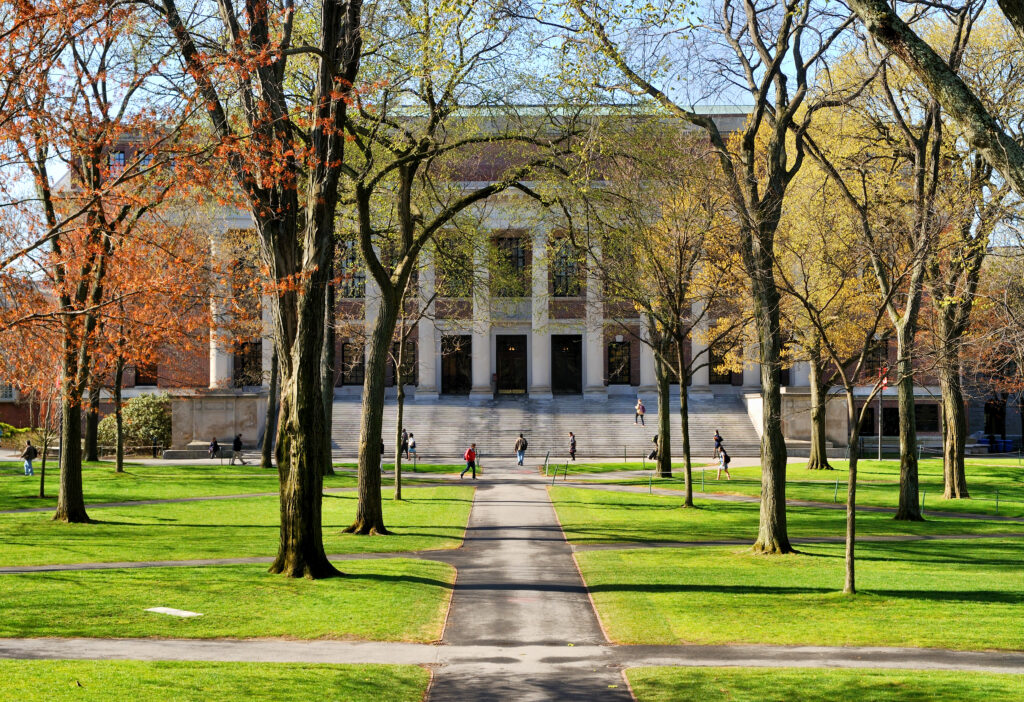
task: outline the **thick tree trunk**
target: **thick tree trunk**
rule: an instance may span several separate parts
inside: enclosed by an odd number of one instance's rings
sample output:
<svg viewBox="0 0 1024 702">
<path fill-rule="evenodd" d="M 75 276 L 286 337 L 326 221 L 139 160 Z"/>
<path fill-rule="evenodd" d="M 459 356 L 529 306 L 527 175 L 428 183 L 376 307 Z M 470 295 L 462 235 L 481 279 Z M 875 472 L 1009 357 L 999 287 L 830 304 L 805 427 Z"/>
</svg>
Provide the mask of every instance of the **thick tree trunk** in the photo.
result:
<svg viewBox="0 0 1024 702">
<path fill-rule="evenodd" d="M 82 475 L 82 414 L 80 401 L 72 392 L 64 393 L 62 401 L 61 451 L 59 459 L 60 475 L 57 507 L 53 519 L 70 523 L 86 523 L 90 521 L 85 508 Z"/>
<path fill-rule="evenodd" d="M 402 354 L 400 350 L 398 360 L 396 364 L 397 406 L 396 441 L 395 464 L 395 492 L 394 499 L 397 501 L 402 499 L 401 491 L 402 449 L 402 436 L 404 417 L 404 412 L 405 392 L 403 386 L 403 380 L 399 368 L 401 364 L 401 358 Z"/>
<path fill-rule="evenodd" d="M 324 250 L 316 250 L 318 263 L 294 299 L 279 299 L 275 309 L 277 320 L 275 331 L 279 353 L 288 352 L 287 362 L 279 356 L 281 372 L 281 401 L 276 452 L 280 489 L 280 541 L 278 554 L 269 571 L 291 577 L 322 578 L 342 575 L 325 556 L 322 535 L 323 466 L 329 458 L 324 437 L 330 430 L 325 417 L 322 387 L 321 361 L 324 339 L 324 311 L 330 270 Z M 333 233 L 333 216 L 316 221 L 313 238 L 318 247 L 326 247 L 323 240 Z M 292 339 L 290 349 L 282 345 L 281 339 Z"/>
<path fill-rule="evenodd" d="M 321 363 L 323 404 L 327 430 L 324 435 L 326 461 L 323 469 L 324 475 L 331 475 L 335 474 L 333 463 L 333 452 L 332 437 L 335 369 L 336 354 L 335 343 L 335 324 L 336 316 L 334 287 L 333 283 L 327 286 L 325 312 L 325 331 Z M 333 245 L 330 257 L 333 261 Z"/>
<path fill-rule="evenodd" d="M 115 469 L 118 474 L 124 472 L 124 445 L 123 436 L 122 393 L 123 377 L 125 364 L 123 358 L 118 357 L 115 364 L 114 393 L 114 407 L 116 432 Z"/>
<path fill-rule="evenodd" d="M 358 504 L 355 522 L 344 531 L 359 534 L 390 534 L 384 524 L 381 496 L 381 476 L 380 471 L 383 409 L 385 389 L 385 378 L 389 347 L 392 341 L 397 322 L 398 300 L 382 294 L 378 314 L 370 340 L 362 398 L 362 414 L 358 471 Z"/>
<path fill-rule="evenodd" d="M 787 453 L 782 428 L 781 403 L 781 333 L 779 317 L 779 294 L 769 265 L 765 270 L 755 271 L 752 282 L 755 319 L 758 334 L 763 408 L 763 421 L 761 449 L 762 478 L 759 528 L 758 536 L 753 548 L 757 553 L 790 553 L 794 551 L 789 541 L 786 516 L 786 483 Z"/>
<path fill-rule="evenodd" d="M 672 477 L 671 436 L 670 418 L 671 414 L 670 394 L 671 384 L 667 366 L 662 362 L 660 358 L 656 357 L 656 372 L 658 387 L 658 425 L 657 448 L 657 473 L 659 477 L 667 478 Z"/>
<path fill-rule="evenodd" d="M 957 359 L 944 352 L 939 368 L 942 399 L 944 446 L 943 464 L 944 474 L 944 499 L 962 499 L 969 498 L 965 472 L 965 449 L 967 429 L 967 419 L 959 366 Z"/>
<path fill-rule="evenodd" d="M 85 437 L 84 460 L 90 462 L 99 462 L 98 434 L 99 414 L 101 384 L 96 376 L 91 374 L 88 395 L 88 402 L 85 427 Z"/>
<path fill-rule="evenodd" d="M 900 483 L 899 502 L 895 520 L 922 521 L 919 499 L 919 492 L 915 403 L 914 392 L 913 346 L 915 330 L 912 324 L 897 325 L 897 392 L 899 416 L 900 456 Z"/>
<path fill-rule="evenodd" d="M 811 439 L 809 457 L 807 465 L 807 470 L 833 470 L 827 459 L 826 416 L 827 388 L 823 387 L 821 368 L 815 358 L 810 363 L 811 421 Z"/>
<path fill-rule="evenodd" d="M 680 397 L 679 408 L 681 423 L 681 435 L 684 464 L 684 478 L 685 490 L 684 507 L 693 507 L 692 469 L 691 454 L 688 420 L 688 400 L 686 384 L 684 380 L 679 386 Z"/>
<path fill-rule="evenodd" d="M 273 468 L 273 450 L 277 429 L 279 405 L 279 394 L 280 378 L 278 353 L 275 346 L 271 360 L 271 373 L 268 392 L 268 400 L 263 439 L 261 447 L 261 468 Z"/>
</svg>

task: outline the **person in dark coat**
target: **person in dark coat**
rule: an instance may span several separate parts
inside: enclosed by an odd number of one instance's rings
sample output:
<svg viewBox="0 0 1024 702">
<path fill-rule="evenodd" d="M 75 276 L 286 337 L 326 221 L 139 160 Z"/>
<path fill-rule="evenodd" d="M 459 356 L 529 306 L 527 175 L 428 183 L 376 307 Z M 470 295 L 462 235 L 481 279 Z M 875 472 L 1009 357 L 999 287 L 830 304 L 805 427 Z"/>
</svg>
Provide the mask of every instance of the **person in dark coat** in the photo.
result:
<svg viewBox="0 0 1024 702">
<path fill-rule="evenodd" d="M 243 459 L 242 450 L 243 445 L 241 435 L 240 433 L 235 436 L 232 446 L 233 449 L 232 456 L 230 461 L 230 465 L 234 465 L 236 458 L 239 460 L 241 465 L 247 465 L 247 462 Z"/>
</svg>

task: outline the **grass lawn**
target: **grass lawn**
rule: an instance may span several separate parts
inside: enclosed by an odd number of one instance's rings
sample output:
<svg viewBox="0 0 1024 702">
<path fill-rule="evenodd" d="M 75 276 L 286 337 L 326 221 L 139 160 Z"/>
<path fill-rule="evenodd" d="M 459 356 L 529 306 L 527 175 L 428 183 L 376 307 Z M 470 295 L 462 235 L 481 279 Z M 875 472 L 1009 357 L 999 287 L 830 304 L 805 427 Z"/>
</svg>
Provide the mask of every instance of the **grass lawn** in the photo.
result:
<svg viewBox="0 0 1024 702">
<path fill-rule="evenodd" d="M 402 465 L 402 469 L 403 477 L 410 477 L 414 476 L 418 473 L 423 473 L 434 474 L 439 473 L 443 474 L 458 473 L 465 467 L 464 464 L 430 464 L 418 463 L 414 469 L 411 461 L 403 460 Z M 336 468 L 347 470 L 355 470 L 357 467 L 357 463 L 353 462 L 347 463 L 338 463 L 334 464 Z M 384 470 L 389 474 L 393 474 L 394 468 L 394 463 L 385 462 L 383 465 Z M 478 466 L 478 474 L 481 469 Z"/>
<path fill-rule="evenodd" d="M 98 508 L 89 511 L 94 524 L 65 524 L 52 521 L 50 512 L 0 515 L 0 566 L 39 564 L 273 556 L 279 544 L 279 503 L 276 496 L 195 502 Z M 455 548 L 461 544 L 473 497 L 473 488 L 468 486 L 406 487 L 401 503 L 391 500 L 392 490 L 384 489 L 384 519 L 396 535 L 367 537 L 342 534 L 342 530 L 354 520 L 357 498 L 354 492 L 326 494 L 323 499 L 323 527 L 325 547 L 328 554 Z"/>
<path fill-rule="evenodd" d="M 592 551 L 575 554 L 604 626 L 614 642 L 633 644 L 701 644 L 756 643 L 841 646 L 862 645 L 1024 650 L 1024 578 L 1020 577 L 1024 554 L 1024 540 L 990 540 L 969 542 L 863 543 L 858 546 L 857 579 L 859 595 L 842 595 L 843 544 L 801 546 L 802 554 L 767 558 L 736 547 Z"/>
<path fill-rule="evenodd" d="M 152 701 L 222 702 L 240 700 L 273 700 L 277 702 L 303 702 L 314 699 L 360 702 L 419 702 L 424 696 L 430 677 L 428 670 L 415 666 L 286 664 L 270 663 L 93 661 L 0 661 L 0 675 L 9 698 L 25 702 L 76 702 L 131 698 Z"/>
<path fill-rule="evenodd" d="M 429 642 L 440 638 L 456 570 L 447 564 L 417 559 L 375 559 L 336 563 L 349 576 L 315 581 L 267 574 L 267 565 L 253 565 L 21 574 L 2 576 L 0 637 L 126 637 L 237 638 L 274 637 L 389 640 Z M 202 613 L 201 617 L 186 619 L 143 611 L 157 605 Z"/>
<path fill-rule="evenodd" d="M 998 514 L 1005 516 L 1024 516 L 1024 467 L 1019 467 L 1016 459 L 988 459 L 979 457 L 966 459 L 967 486 L 973 499 L 963 500 L 942 500 L 942 459 L 923 459 L 919 465 L 920 490 L 924 493 L 924 511 L 944 511 L 989 514 L 996 514 L 995 494 L 999 492 Z M 845 504 L 847 465 L 846 460 L 831 460 L 835 471 L 808 471 L 800 464 L 789 464 L 787 471 L 787 499 L 833 502 L 835 494 L 835 480 L 840 479 L 837 502 Z M 858 504 L 893 507 L 898 504 L 899 464 L 897 460 L 863 460 L 858 463 Z M 714 481 L 715 471 L 705 473 L 703 487 L 706 492 L 756 495 L 760 494 L 760 466 L 731 468 L 734 481 Z M 682 475 L 680 471 L 671 481 L 654 480 L 656 485 L 682 489 Z M 694 490 L 701 490 L 701 475 L 694 472 Z"/>
<path fill-rule="evenodd" d="M 748 668 L 651 668 L 630 668 L 626 673 L 638 702 L 670 702 L 681 699 L 738 702 L 787 702 L 794 700 L 837 702 L 857 701 L 888 702 L 966 702 L 973 701 L 996 702 L 1013 702 L 1021 699 L 1024 676 L 986 673 L 938 671 L 792 669 Z"/>
<path fill-rule="evenodd" d="M 611 472 L 634 471 L 651 471 L 654 464 L 650 462 L 645 463 L 639 462 L 612 462 L 604 463 L 568 462 L 568 474 L 594 474 Z M 563 460 L 557 463 L 553 462 L 549 465 L 549 472 L 557 465 L 560 476 L 567 462 Z M 674 470 L 682 471 L 684 466 L 682 462 L 672 464 Z M 707 464 L 695 461 L 691 466 L 697 468 Z M 536 461 L 537 465 L 543 465 L 543 458 Z"/>
<path fill-rule="evenodd" d="M 87 504 L 94 503 L 242 494 L 279 491 L 277 470 L 262 469 L 256 466 L 203 465 L 151 466 L 136 464 L 125 464 L 125 473 L 117 474 L 111 462 L 86 463 L 83 469 L 83 488 Z M 48 461 L 46 478 L 46 498 L 38 498 L 40 468 L 37 461 L 33 478 L 25 478 L 21 466 L 4 468 L 0 463 L 0 510 L 55 506 L 59 477 L 57 461 Z M 325 487 L 354 487 L 357 481 L 353 475 L 342 474 L 333 476 L 325 476 Z"/>
<path fill-rule="evenodd" d="M 680 509 L 681 497 L 615 492 L 608 490 L 554 487 L 550 492 L 567 538 L 576 543 L 675 541 L 730 539 L 756 539 L 760 506 L 756 503 L 736 503 L 696 499 L 699 509 Z M 901 534 L 934 535 L 1024 533 L 1024 524 L 959 518 L 929 518 L 923 522 L 894 521 L 891 514 L 863 512 L 857 518 L 859 535 Z M 830 536 L 841 537 L 845 535 L 845 510 L 791 507 L 786 513 L 790 537 Z"/>
</svg>

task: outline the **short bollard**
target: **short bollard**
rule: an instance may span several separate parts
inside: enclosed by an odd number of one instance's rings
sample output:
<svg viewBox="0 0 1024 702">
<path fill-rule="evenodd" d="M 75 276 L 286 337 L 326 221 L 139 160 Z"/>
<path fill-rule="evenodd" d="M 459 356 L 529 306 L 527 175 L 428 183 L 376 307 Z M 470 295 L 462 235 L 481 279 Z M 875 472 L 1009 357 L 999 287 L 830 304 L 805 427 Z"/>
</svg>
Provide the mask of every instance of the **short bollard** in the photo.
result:
<svg viewBox="0 0 1024 702">
<path fill-rule="evenodd" d="M 704 492 L 704 477 L 706 473 L 706 468 L 701 469 L 701 491 Z"/>
</svg>

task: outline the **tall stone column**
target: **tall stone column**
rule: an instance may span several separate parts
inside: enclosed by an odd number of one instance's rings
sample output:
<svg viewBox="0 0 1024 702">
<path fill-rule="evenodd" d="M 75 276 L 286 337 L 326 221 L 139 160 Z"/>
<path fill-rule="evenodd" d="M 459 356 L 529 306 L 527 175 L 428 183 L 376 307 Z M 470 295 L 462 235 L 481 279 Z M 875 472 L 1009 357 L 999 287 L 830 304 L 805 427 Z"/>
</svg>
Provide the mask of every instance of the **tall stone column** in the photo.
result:
<svg viewBox="0 0 1024 702">
<path fill-rule="evenodd" d="M 472 382 L 470 398 L 481 399 L 493 399 L 494 390 L 491 383 L 491 316 L 488 260 L 486 247 L 482 245 L 474 254 L 473 268 L 474 272 L 472 296 L 473 304 L 472 335 L 472 347 L 471 351 L 472 361 L 471 376 Z"/>
<path fill-rule="evenodd" d="M 588 264 L 586 278 L 584 360 L 585 373 L 584 394 L 587 398 L 599 399 L 607 399 L 607 389 L 604 382 L 604 303 L 597 259 L 601 256 L 599 248 L 593 252 L 594 261 Z"/>
<path fill-rule="evenodd" d="M 757 357 L 757 350 L 755 346 L 751 346 L 744 354 L 746 360 L 743 369 L 743 386 L 747 388 L 754 388 L 759 390 L 761 385 L 760 368 L 760 364 L 755 360 Z"/>
<path fill-rule="evenodd" d="M 535 234 L 533 238 L 532 274 L 532 300 L 531 355 L 530 360 L 531 374 L 529 394 L 532 399 L 552 399 L 551 382 L 551 360 L 549 304 L 549 271 L 547 249 L 547 233 L 542 231 Z"/>
<path fill-rule="evenodd" d="M 436 309 L 433 298 L 436 284 L 436 272 L 432 250 L 424 249 L 419 256 L 422 263 L 419 275 L 419 285 L 420 305 L 425 307 L 425 313 L 418 323 L 417 347 L 418 361 L 418 383 L 415 393 L 415 400 L 420 401 L 438 400 L 438 344 L 434 314 Z"/>
<path fill-rule="evenodd" d="M 698 301 L 692 304 L 691 312 L 694 318 L 700 320 L 695 326 L 691 333 L 691 357 L 694 367 L 700 366 L 692 374 L 691 387 L 707 390 L 710 380 L 710 360 L 707 343 L 702 339 L 708 328 L 707 319 L 702 317 L 703 309 L 703 303 Z"/>
<path fill-rule="evenodd" d="M 230 322 L 231 318 L 229 300 L 231 293 L 231 287 L 226 277 L 231 253 L 225 245 L 223 233 L 218 231 L 211 238 L 211 259 L 224 270 L 214 282 L 211 300 L 210 361 L 210 389 L 230 388 L 233 384 L 234 359 L 231 344 Z"/>
<path fill-rule="evenodd" d="M 640 384 L 638 389 L 638 393 L 648 393 L 657 392 L 657 383 L 655 367 L 655 359 L 654 352 L 647 340 L 651 338 L 646 320 L 642 320 L 640 333 L 643 340 L 640 346 Z"/>
</svg>

